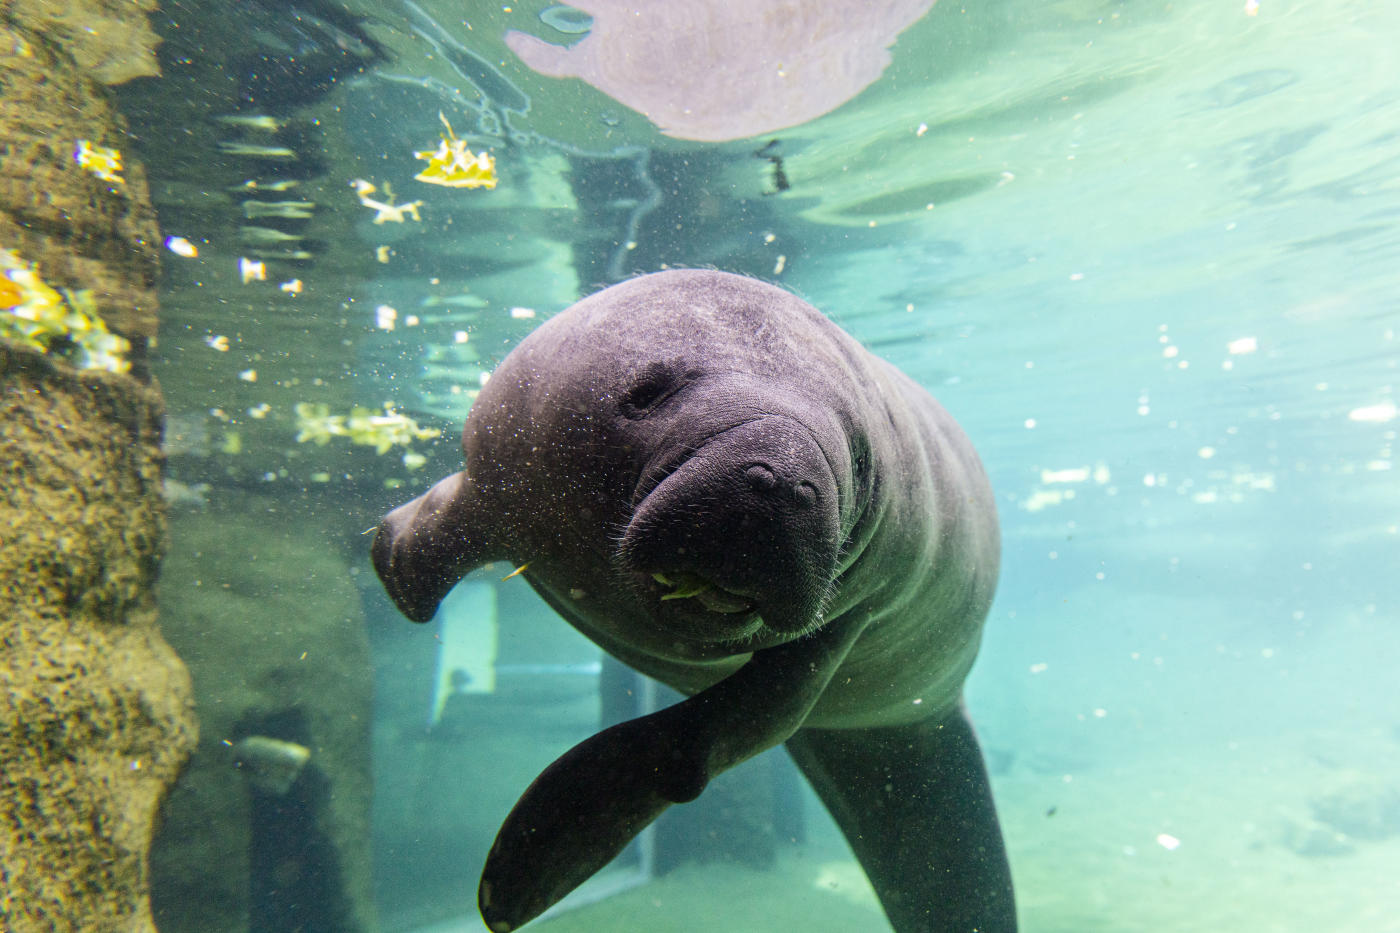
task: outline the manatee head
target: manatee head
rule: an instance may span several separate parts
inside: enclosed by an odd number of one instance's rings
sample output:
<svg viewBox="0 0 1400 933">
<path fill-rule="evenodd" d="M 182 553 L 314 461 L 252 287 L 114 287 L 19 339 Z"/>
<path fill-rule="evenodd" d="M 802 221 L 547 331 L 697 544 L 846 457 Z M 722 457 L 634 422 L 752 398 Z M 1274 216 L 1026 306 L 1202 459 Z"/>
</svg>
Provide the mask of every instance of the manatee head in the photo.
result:
<svg viewBox="0 0 1400 933">
<path fill-rule="evenodd" d="M 658 450 L 658 461 L 645 471 L 634 496 L 634 507 L 617 548 L 618 567 L 642 583 L 646 595 L 657 600 L 656 613 L 671 630 L 698 625 L 698 634 L 732 627 L 740 637 L 759 622 L 788 637 L 819 625 L 834 580 L 840 549 L 840 521 L 837 479 L 810 431 L 788 417 L 768 416 L 742 421 L 684 447 Z"/>
<path fill-rule="evenodd" d="M 843 562 L 853 557 L 844 544 L 869 495 L 858 469 L 848 361 L 855 345 L 812 307 L 778 288 L 738 276 L 690 269 L 644 276 L 592 295 L 539 327 L 506 358 L 476 400 L 463 432 L 466 471 L 388 516 L 374 551 L 376 564 L 398 606 L 413 618 L 427 618 L 455 579 L 487 559 L 528 564 L 527 578 L 563 605 L 597 617 L 596 629 L 652 646 L 683 642 L 698 648 L 742 643 L 752 647 L 786 641 L 821 624 Z M 655 634 L 644 637 L 626 619 L 650 619 Z"/>
</svg>

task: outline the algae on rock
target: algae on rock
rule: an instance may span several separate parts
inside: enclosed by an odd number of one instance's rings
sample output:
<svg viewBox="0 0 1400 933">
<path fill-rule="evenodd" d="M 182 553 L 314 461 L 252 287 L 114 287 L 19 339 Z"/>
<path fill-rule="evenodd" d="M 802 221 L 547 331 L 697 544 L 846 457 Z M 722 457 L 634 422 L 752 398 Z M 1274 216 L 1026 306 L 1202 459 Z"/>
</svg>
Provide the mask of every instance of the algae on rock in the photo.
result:
<svg viewBox="0 0 1400 933">
<path fill-rule="evenodd" d="M 7 529 L 0 558 L 0 682 L 4 690 L 0 730 L 0 926 L 11 933 L 63 930 L 153 931 L 148 902 L 147 852 L 159 801 L 196 741 L 188 673 L 156 629 L 153 587 L 164 534 L 164 504 L 160 496 L 160 395 L 129 377 L 101 372 L 77 373 L 31 349 L 0 345 L 0 527 Z"/>
<path fill-rule="evenodd" d="M 77 370 L 40 348 L 0 339 L 0 527 L 5 529 L 0 559 L 0 927 L 9 933 L 100 930 L 115 933 L 152 933 L 148 892 L 148 851 L 160 801 L 193 747 L 196 733 L 188 673 L 157 630 L 154 585 L 165 537 L 160 442 L 163 402 L 158 390 L 143 377 L 145 340 L 155 334 L 159 236 L 140 164 L 131 164 L 123 183 L 97 178 L 73 158 L 80 140 L 113 147 L 122 138 L 122 123 L 103 84 L 148 69 L 150 33 L 139 13 L 151 0 L 80 0 L 58 4 L 25 0 L 0 5 L 0 171 L 0 246 L 41 265 L 47 283 L 76 295 L 86 290 L 113 331 L 137 345 L 135 375 Z M 126 22 L 122 28 L 95 29 L 106 15 Z M 10 299 L 28 293 L 10 280 Z"/>
</svg>

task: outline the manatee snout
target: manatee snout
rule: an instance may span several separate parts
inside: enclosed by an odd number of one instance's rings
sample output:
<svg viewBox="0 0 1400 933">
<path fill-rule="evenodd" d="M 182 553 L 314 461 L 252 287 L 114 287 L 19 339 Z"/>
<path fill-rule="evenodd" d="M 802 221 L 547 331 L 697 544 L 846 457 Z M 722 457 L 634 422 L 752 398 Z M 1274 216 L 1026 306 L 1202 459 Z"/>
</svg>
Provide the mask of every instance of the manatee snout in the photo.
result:
<svg viewBox="0 0 1400 933">
<path fill-rule="evenodd" d="M 645 496 L 632 515 L 618 551 L 624 569 L 648 575 L 667 589 L 661 600 L 692 601 L 715 613 L 738 613 L 748 601 L 769 628 L 786 633 L 802 632 L 818 623 L 835 574 L 839 551 L 839 516 L 836 481 L 829 464 L 808 431 L 784 419 L 765 419 L 732 428 L 710 439 Z"/>
</svg>

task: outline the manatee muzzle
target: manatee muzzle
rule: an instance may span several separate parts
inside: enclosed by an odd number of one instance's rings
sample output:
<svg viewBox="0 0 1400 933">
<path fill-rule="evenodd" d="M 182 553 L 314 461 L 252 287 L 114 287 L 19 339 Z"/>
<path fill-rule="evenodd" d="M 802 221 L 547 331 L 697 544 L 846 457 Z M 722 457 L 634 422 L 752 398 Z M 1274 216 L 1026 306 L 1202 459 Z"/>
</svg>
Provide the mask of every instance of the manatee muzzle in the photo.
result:
<svg viewBox="0 0 1400 933">
<path fill-rule="evenodd" d="M 617 552 L 623 569 L 644 574 L 660 585 L 660 604 L 697 604 L 710 612 L 735 615 L 757 611 L 767 626 L 782 632 L 802 632 L 818 623 L 835 573 L 839 548 L 839 512 L 835 475 L 809 431 L 789 419 L 774 417 L 748 422 L 711 437 L 643 496 L 635 509 Z"/>
</svg>

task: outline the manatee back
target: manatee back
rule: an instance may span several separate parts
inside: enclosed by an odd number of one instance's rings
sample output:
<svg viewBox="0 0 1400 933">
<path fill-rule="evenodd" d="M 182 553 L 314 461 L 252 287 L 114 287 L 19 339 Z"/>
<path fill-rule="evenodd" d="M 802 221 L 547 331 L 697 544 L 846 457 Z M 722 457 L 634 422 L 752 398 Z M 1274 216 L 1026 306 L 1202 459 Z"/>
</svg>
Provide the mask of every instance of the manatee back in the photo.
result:
<svg viewBox="0 0 1400 933">
<path fill-rule="evenodd" d="M 746 373 L 776 384 L 801 384 L 820 397 L 850 391 L 854 379 L 868 368 L 872 358 L 859 344 L 807 302 L 778 287 L 737 275 L 707 270 L 671 270 L 632 279 L 586 297 L 537 328 L 511 354 L 481 396 L 489 400 L 492 384 L 503 378 L 510 384 L 530 383 L 534 393 L 557 397 L 583 384 L 602 392 L 627 380 L 619 378 L 658 362 L 672 362 L 701 373 Z"/>
</svg>

